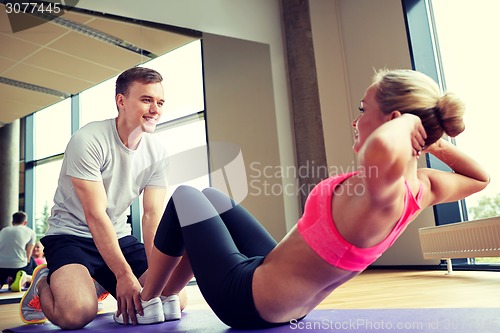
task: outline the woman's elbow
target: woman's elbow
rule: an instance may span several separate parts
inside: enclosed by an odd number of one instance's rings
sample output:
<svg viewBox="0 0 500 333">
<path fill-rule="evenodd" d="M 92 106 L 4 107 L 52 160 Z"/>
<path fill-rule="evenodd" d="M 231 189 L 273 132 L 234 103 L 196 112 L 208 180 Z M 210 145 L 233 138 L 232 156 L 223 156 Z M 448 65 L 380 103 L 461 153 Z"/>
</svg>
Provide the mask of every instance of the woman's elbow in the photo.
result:
<svg viewBox="0 0 500 333">
<path fill-rule="evenodd" d="M 471 194 L 477 193 L 480 192 L 486 188 L 490 182 L 490 177 L 488 176 L 482 179 L 476 179 L 476 180 L 473 187 L 471 188 L 473 189 Z"/>
<path fill-rule="evenodd" d="M 485 189 L 488 185 L 489 184 L 491 179 L 489 175 L 486 175 L 485 179 L 480 181 L 481 190 Z"/>
</svg>

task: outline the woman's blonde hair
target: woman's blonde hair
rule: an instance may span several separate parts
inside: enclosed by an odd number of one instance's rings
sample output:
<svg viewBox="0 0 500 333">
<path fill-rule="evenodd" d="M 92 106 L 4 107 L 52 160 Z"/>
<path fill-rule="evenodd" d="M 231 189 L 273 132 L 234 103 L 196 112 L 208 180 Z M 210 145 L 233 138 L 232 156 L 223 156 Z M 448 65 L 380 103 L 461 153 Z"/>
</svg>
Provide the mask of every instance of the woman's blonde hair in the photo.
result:
<svg viewBox="0 0 500 333">
<path fill-rule="evenodd" d="M 373 82 L 376 87 L 376 100 L 382 112 L 388 114 L 396 110 L 402 113 L 410 113 L 419 117 L 427 133 L 426 146 L 430 145 L 442 137 L 444 133 L 453 138 L 465 130 L 465 125 L 463 119 L 465 109 L 465 104 L 455 95 L 451 93 L 442 93 L 435 81 L 426 75 L 416 71 L 410 70 L 388 70 L 384 69 L 375 73 Z"/>
</svg>

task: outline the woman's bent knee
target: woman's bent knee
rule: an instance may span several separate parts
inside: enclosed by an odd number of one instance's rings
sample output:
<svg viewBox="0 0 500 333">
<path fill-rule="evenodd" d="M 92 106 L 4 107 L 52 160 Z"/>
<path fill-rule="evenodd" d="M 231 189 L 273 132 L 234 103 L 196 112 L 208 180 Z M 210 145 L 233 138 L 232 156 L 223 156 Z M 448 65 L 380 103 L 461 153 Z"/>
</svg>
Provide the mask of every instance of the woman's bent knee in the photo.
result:
<svg viewBox="0 0 500 333">
<path fill-rule="evenodd" d="M 220 215 L 221 214 L 233 208 L 236 204 L 230 197 L 223 192 L 217 189 L 213 188 L 207 188 L 202 191 L 204 195 L 211 203 Z"/>
<path fill-rule="evenodd" d="M 173 201 L 180 225 L 182 227 L 198 223 L 218 215 L 218 213 L 207 198 L 198 190 L 192 187 L 183 185 L 178 187 L 174 192 L 171 198 Z"/>
<path fill-rule="evenodd" d="M 191 186 L 187 185 L 179 185 L 174 191 L 172 195 L 172 197 L 177 196 L 181 197 L 193 195 L 193 194 L 196 195 L 196 193 L 201 193 L 199 190 Z"/>
</svg>

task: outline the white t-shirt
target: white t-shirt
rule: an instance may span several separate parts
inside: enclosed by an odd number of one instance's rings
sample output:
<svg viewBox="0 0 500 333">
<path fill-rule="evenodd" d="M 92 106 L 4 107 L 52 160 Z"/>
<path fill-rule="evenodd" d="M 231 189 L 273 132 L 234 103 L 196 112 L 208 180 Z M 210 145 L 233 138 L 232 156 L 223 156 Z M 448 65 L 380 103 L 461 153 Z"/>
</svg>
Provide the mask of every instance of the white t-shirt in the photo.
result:
<svg viewBox="0 0 500 333">
<path fill-rule="evenodd" d="M 26 249 L 27 245 L 35 245 L 36 241 L 36 235 L 33 230 L 23 225 L 12 226 L 4 227 L 0 232 L 0 268 L 24 268 L 28 263 L 26 253 Z"/>
<path fill-rule="evenodd" d="M 90 238 L 91 234 L 85 219 L 83 208 L 73 188 L 70 177 L 103 183 L 107 197 L 107 213 L 114 227 L 118 238 L 131 234 L 131 226 L 126 223 L 129 206 L 142 192 L 146 186 L 167 187 L 167 151 L 161 143 L 150 134 L 144 133 L 136 150 L 130 150 L 120 140 L 116 127 L 115 118 L 102 121 L 89 123 L 74 133 L 66 149 L 57 189 L 54 198 L 54 206 L 48 221 L 49 228 L 45 235 L 58 235 L 62 234 L 73 235 Z"/>
</svg>

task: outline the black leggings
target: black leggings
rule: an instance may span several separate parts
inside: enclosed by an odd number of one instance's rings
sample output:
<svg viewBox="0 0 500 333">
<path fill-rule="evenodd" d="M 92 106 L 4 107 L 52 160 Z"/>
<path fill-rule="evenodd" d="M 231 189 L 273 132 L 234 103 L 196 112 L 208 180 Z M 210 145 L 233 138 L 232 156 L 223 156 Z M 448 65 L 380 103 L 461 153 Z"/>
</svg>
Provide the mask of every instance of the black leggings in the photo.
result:
<svg viewBox="0 0 500 333">
<path fill-rule="evenodd" d="M 169 201 L 156 233 L 154 244 L 164 254 L 179 257 L 186 249 L 198 286 L 206 301 L 218 317 L 227 325 L 235 328 L 250 329 L 272 327 L 289 323 L 274 324 L 264 321 L 256 310 L 252 293 L 252 279 L 254 271 L 263 261 L 266 255 L 278 244 L 253 216 L 241 206 L 237 204 L 223 193 L 213 188 L 206 189 L 202 192 L 187 186 L 179 186 Z"/>
</svg>

